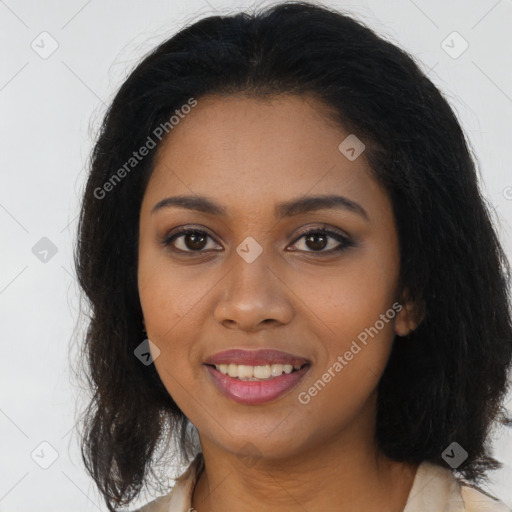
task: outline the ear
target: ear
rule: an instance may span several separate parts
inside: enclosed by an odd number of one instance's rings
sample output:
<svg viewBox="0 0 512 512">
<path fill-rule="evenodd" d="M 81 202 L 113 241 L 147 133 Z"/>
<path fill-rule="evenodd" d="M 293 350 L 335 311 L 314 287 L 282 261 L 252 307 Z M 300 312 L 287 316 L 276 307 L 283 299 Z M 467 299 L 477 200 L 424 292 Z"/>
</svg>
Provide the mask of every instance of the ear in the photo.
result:
<svg viewBox="0 0 512 512">
<path fill-rule="evenodd" d="M 426 312 L 425 307 L 425 302 L 421 299 L 411 299 L 407 289 L 402 295 L 402 299 L 399 302 L 402 307 L 395 317 L 395 333 L 399 336 L 403 337 L 408 335 L 418 327 L 425 317 Z"/>
</svg>

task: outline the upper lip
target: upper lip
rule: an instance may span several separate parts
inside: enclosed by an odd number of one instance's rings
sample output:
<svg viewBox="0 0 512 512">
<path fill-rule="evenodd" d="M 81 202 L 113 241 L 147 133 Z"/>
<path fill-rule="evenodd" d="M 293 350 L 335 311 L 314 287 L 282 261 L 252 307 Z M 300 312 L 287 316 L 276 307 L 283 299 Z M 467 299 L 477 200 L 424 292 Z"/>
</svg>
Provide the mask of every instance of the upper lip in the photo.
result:
<svg viewBox="0 0 512 512">
<path fill-rule="evenodd" d="M 271 349 L 245 350 L 243 349 L 233 349 L 219 352 L 209 357 L 204 364 L 214 365 L 227 364 L 233 364 L 253 366 L 260 366 L 276 364 L 289 364 L 293 366 L 309 364 L 309 360 L 297 355 L 277 350 Z"/>
</svg>

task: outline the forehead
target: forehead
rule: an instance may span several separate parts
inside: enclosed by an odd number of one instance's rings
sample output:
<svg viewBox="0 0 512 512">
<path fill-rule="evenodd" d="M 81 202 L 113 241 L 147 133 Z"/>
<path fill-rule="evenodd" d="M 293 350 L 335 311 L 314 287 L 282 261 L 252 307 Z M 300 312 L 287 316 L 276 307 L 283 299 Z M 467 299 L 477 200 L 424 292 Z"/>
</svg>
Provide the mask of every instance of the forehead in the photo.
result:
<svg viewBox="0 0 512 512">
<path fill-rule="evenodd" d="M 263 99 L 236 95 L 232 96 L 208 96 L 197 100 L 197 106 L 182 118 L 160 145 L 147 192 L 155 200 L 164 193 L 182 193 L 204 195 L 215 194 L 224 203 L 253 204 L 311 194 L 326 194 L 336 192 L 351 194 L 360 201 L 369 201 L 372 195 L 384 193 L 370 175 L 370 169 L 363 153 L 352 162 L 340 151 L 339 145 L 351 134 L 330 120 L 325 105 L 316 99 L 304 96 L 284 95 Z"/>
</svg>

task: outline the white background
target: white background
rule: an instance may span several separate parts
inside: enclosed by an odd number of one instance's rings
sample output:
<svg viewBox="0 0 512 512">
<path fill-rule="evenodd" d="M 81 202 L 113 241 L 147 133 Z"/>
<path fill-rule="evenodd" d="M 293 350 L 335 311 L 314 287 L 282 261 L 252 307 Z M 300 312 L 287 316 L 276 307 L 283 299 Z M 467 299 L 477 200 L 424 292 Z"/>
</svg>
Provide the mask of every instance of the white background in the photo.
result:
<svg viewBox="0 0 512 512">
<path fill-rule="evenodd" d="M 215 0 L 182 2 L 157 0 L 133 1 L 70 0 L 66 2 L 6 0 L 0 3 L 0 45 L 2 52 L 0 71 L 1 144 L 0 221 L 2 238 L 0 262 L 1 368 L 0 426 L 1 432 L 0 481 L 0 512 L 34 511 L 43 512 L 107 510 L 82 466 L 73 429 L 80 391 L 71 385 L 69 354 L 78 311 L 78 293 L 71 259 L 79 199 L 86 175 L 87 160 L 101 117 L 123 79 L 144 54 L 184 25 L 206 15 L 231 12 L 248 6 L 252 3 Z M 356 3 L 332 1 L 325 4 L 348 11 L 381 34 L 413 54 L 437 86 L 447 95 L 471 141 L 481 175 L 484 193 L 499 219 L 501 236 L 510 259 L 512 252 L 512 185 L 511 121 L 512 117 L 512 2 L 508 0 L 450 1 L 374 0 Z M 497 432 L 494 445 L 496 455 L 506 466 L 492 475 L 494 483 L 488 488 L 512 507 L 512 433 Z M 448 55 L 440 44 L 455 30 L 470 44 L 467 50 L 456 59 Z M 58 250 L 45 264 L 32 253 L 32 247 L 43 237 L 48 237 Z M 45 441 L 58 452 L 58 459 L 47 469 L 42 469 L 30 456 L 35 449 L 49 457 L 52 449 L 38 446 Z M 46 37 L 45 49 L 51 48 L 49 36 L 39 36 L 45 30 L 58 42 L 58 49 L 44 60 L 30 47 Z"/>
</svg>

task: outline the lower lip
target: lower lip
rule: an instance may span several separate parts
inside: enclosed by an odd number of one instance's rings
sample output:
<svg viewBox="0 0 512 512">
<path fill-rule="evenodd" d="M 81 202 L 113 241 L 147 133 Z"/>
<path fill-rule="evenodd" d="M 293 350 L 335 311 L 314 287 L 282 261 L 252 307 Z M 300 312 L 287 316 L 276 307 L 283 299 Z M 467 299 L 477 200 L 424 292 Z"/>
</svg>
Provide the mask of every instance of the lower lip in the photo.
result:
<svg viewBox="0 0 512 512">
<path fill-rule="evenodd" d="M 215 384 L 221 393 L 239 403 L 253 405 L 265 403 L 275 399 L 288 391 L 298 383 L 309 369 L 309 365 L 307 365 L 292 373 L 282 375 L 269 380 L 255 381 L 245 381 L 230 377 L 216 370 L 215 367 L 207 366 L 206 367 Z"/>
</svg>

